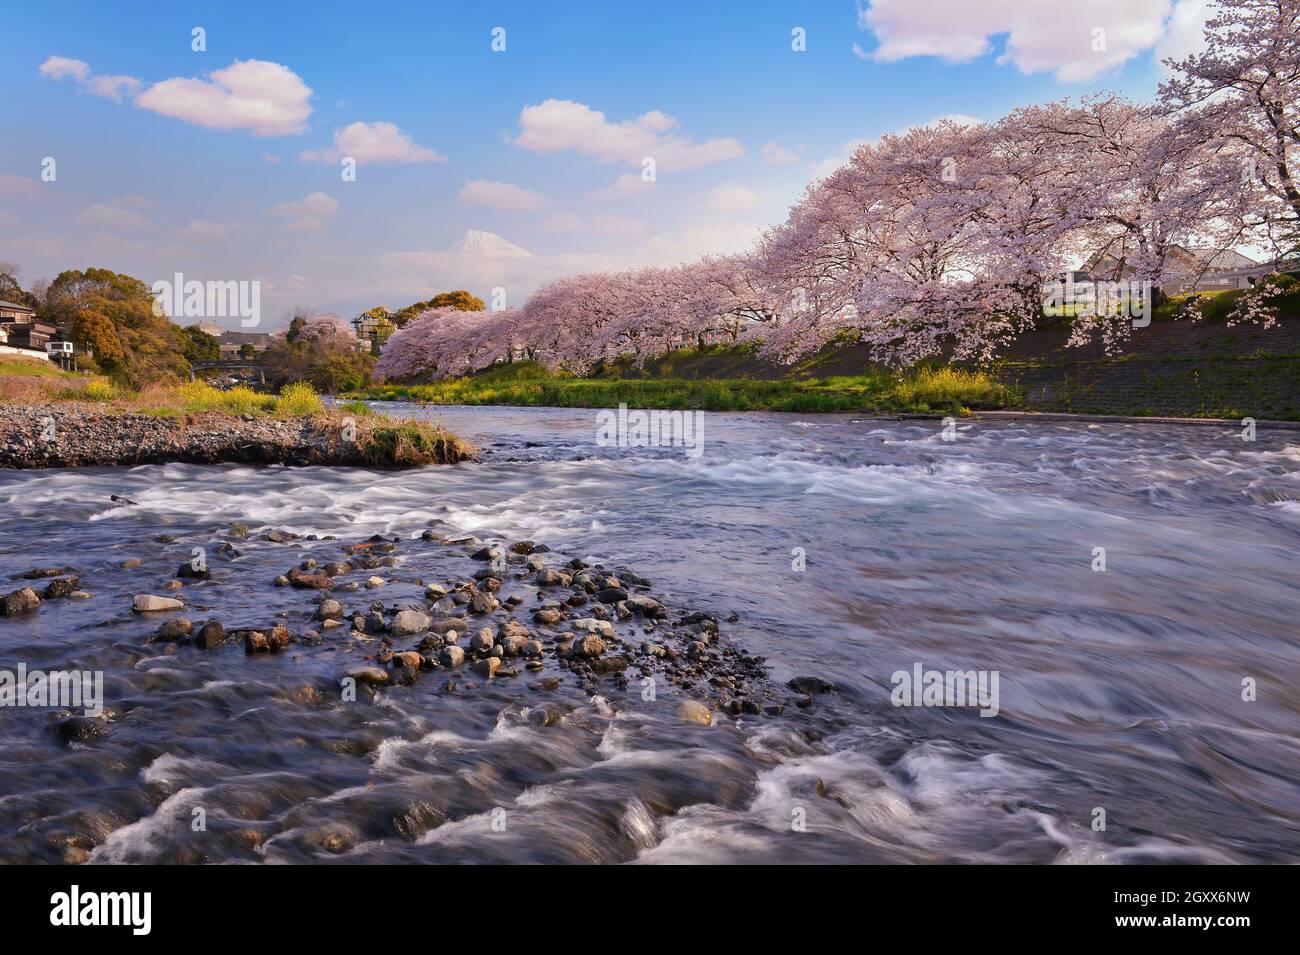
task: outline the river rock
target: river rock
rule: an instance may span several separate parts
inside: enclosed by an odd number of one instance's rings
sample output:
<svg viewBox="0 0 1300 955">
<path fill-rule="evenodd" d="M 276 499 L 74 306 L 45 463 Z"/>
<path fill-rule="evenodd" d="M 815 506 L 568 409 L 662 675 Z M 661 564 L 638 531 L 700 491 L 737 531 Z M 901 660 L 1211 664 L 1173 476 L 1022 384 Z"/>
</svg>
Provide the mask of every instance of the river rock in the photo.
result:
<svg viewBox="0 0 1300 955">
<path fill-rule="evenodd" d="M 358 685 L 380 686 L 387 685 L 391 680 L 390 673 L 378 667 L 368 666 L 352 670 L 346 675 Z"/>
<path fill-rule="evenodd" d="M 517 656 L 521 655 L 525 646 L 530 642 L 527 636 L 513 633 L 500 638 L 498 646 L 502 648 L 505 655 L 511 657 Z"/>
<path fill-rule="evenodd" d="M 330 589 L 333 585 L 333 581 L 328 577 L 322 574 L 305 573 L 299 568 L 293 568 L 288 575 L 288 582 L 294 587 L 302 589 Z"/>
<path fill-rule="evenodd" d="M 390 626 L 391 633 L 396 637 L 402 637 L 409 636 L 423 632 L 429 628 L 431 620 L 427 614 L 414 610 L 403 610 L 395 615 Z"/>
<path fill-rule="evenodd" d="M 192 560 L 181 563 L 176 573 L 176 577 L 180 578 L 205 580 L 210 579 L 211 574 L 205 563 L 201 568 L 195 568 Z"/>
<path fill-rule="evenodd" d="M 485 627 L 478 631 L 470 638 L 469 645 L 469 650 L 481 652 L 489 650 L 493 647 L 495 642 L 493 632 L 491 628 Z"/>
<path fill-rule="evenodd" d="M 157 612 L 183 609 L 184 605 L 182 601 L 170 598 L 154 595 L 136 595 L 133 599 L 133 612 Z"/>
<path fill-rule="evenodd" d="M 582 618 L 572 621 L 572 626 L 577 631 L 589 633 L 595 633 L 603 637 L 612 638 L 616 635 L 613 625 L 608 621 L 591 618 Z"/>
<path fill-rule="evenodd" d="M 41 599 L 31 587 L 24 587 L 0 598 L 0 616 L 14 616 L 34 612 L 41 604 Z"/>
<path fill-rule="evenodd" d="M 209 620 L 200 628 L 194 637 L 194 645 L 201 649 L 212 649 L 225 643 L 228 639 L 228 635 L 223 625 L 218 620 Z"/>
<path fill-rule="evenodd" d="M 46 587 L 43 592 L 44 599 L 55 599 L 68 596 L 78 589 L 79 583 L 79 578 L 75 576 L 68 576 L 52 580 Z"/>
<path fill-rule="evenodd" d="M 29 570 L 22 575 L 23 579 L 34 580 L 62 576 L 65 572 L 64 568 L 58 567 L 43 567 Z"/>
<path fill-rule="evenodd" d="M 411 670 L 420 670 L 422 663 L 422 659 L 419 653 L 415 651 L 404 651 L 393 654 L 392 662 L 395 664 Z"/>
<path fill-rule="evenodd" d="M 245 653 L 250 654 L 265 652 L 270 652 L 271 648 L 271 644 L 269 639 L 265 633 L 258 631 L 245 631 Z"/>
<path fill-rule="evenodd" d="M 571 576 L 552 569 L 544 569 L 538 571 L 535 579 L 538 585 L 543 587 L 560 586 L 571 586 L 572 582 Z"/>
<path fill-rule="evenodd" d="M 476 590 L 471 596 L 469 606 L 472 613 L 479 614 L 485 614 L 497 609 L 500 605 L 500 601 L 495 597 L 490 594 L 485 593 Z"/>
<path fill-rule="evenodd" d="M 607 646 L 602 638 L 594 634 L 586 634 L 574 640 L 569 649 L 569 656 L 573 658 L 590 658 L 597 657 L 606 652 Z"/>
<path fill-rule="evenodd" d="M 658 601 L 652 598 L 638 595 L 628 597 L 625 602 L 627 607 L 634 612 L 649 617 L 656 617 L 665 615 L 666 611 L 663 605 Z"/>
<path fill-rule="evenodd" d="M 540 640 L 533 639 L 525 642 L 521 649 L 522 656 L 530 657 L 541 657 L 544 647 Z"/>
<path fill-rule="evenodd" d="M 700 702 L 692 699 L 683 699 L 679 705 L 678 714 L 680 718 L 706 725 L 712 725 L 713 721 L 712 711 L 707 706 Z"/>
<path fill-rule="evenodd" d="M 547 626 L 551 626 L 559 622 L 561 615 L 560 611 L 552 609 L 543 609 L 535 612 L 533 619 L 536 622 Z"/>
<path fill-rule="evenodd" d="M 489 679 L 495 676 L 501 665 L 501 659 L 493 656 L 488 657 L 477 661 L 473 664 L 473 670 L 477 673 Z"/>
<path fill-rule="evenodd" d="M 57 736 L 63 744 L 88 742 L 104 736 L 107 732 L 106 723 L 101 719 L 84 716 L 70 716 L 58 721 L 54 728 Z"/>
<path fill-rule="evenodd" d="M 595 596 L 597 601 L 606 604 L 611 604 L 627 600 L 628 594 L 626 590 L 620 587 L 608 587 L 597 592 Z"/>
<path fill-rule="evenodd" d="M 448 667 L 458 667 L 464 663 L 466 654 L 464 649 L 455 645 L 451 645 L 442 648 L 439 654 L 439 660 L 442 665 Z"/>
<path fill-rule="evenodd" d="M 787 685 L 798 692 L 813 696 L 832 692 L 834 688 L 833 684 L 822 678 L 809 675 L 795 677 L 788 681 Z"/>
<path fill-rule="evenodd" d="M 278 651 L 286 648 L 292 641 L 292 633 L 287 627 L 280 625 L 274 625 L 267 633 L 267 637 L 271 651 Z"/>
<path fill-rule="evenodd" d="M 316 620 L 327 621 L 342 619 L 344 613 L 342 605 L 339 601 L 332 599 L 324 599 L 318 606 L 314 616 Z"/>
<path fill-rule="evenodd" d="M 177 617 L 164 622 L 157 631 L 155 639 L 161 642 L 176 641 L 191 634 L 192 630 L 192 622 L 184 617 Z"/>
</svg>

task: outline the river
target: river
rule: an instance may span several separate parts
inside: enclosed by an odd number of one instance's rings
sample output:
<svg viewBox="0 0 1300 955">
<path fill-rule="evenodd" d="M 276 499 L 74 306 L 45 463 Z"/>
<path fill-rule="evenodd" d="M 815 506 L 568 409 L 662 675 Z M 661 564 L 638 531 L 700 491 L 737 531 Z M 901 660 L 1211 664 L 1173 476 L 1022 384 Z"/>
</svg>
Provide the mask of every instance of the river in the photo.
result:
<svg viewBox="0 0 1300 955">
<path fill-rule="evenodd" d="M 963 423 L 949 442 L 937 422 L 884 422 L 847 415 L 705 414 L 701 455 L 674 448 L 599 447 L 596 412 L 569 409 L 419 408 L 485 449 L 481 462 L 408 471 L 179 465 L 0 473 L 0 578 L 45 565 L 73 565 L 93 599 L 49 601 L 36 616 L 0 620 L 6 663 L 102 669 L 113 723 L 103 739 L 61 746 L 41 710 L 0 710 L 0 861 L 59 861 L 68 846 L 83 846 L 91 862 L 341 861 L 346 862 L 1300 862 L 1300 432 L 1262 429 L 1251 443 L 1236 428 L 1109 424 Z M 488 539 L 535 539 L 566 555 L 635 568 L 671 605 L 717 612 L 727 640 L 765 658 L 773 681 L 816 675 L 836 688 L 778 716 L 720 716 L 712 727 L 682 721 L 669 701 L 645 702 L 639 688 L 586 694 L 570 679 L 545 698 L 564 718 L 539 720 L 541 696 L 519 680 L 450 691 L 431 678 L 383 691 L 376 703 L 298 706 L 291 688 L 333 672 L 329 646 L 263 657 L 146 643 L 152 624 L 128 612 L 132 593 L 152 593 L 181 560 L 238 520 L 255 530 L 217 580 L 195 589 L 228 620 L 281 609 L 264 584 L 318 544 L 257 541 L 264 527 L 357 540 L 374 533 L 415 537 L 433 521 Z M 954 706 L 894 706 L 894 672 L 923 669 L 997 672 L 997 715 Z"/>
</svg>

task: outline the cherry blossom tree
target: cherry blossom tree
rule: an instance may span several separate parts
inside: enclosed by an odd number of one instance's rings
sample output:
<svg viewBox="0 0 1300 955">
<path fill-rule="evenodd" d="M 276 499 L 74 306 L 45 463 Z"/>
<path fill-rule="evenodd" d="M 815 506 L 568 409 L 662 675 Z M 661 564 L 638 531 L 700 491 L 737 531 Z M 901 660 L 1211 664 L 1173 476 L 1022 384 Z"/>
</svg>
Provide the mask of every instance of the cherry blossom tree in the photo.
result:
<svg viewBox="0 0 1300 955">
<path fill-rule="evenodd" d="M 1258 228 L 1275 242 L 1288 244 L 1293 253 L 1300 242 L 1300 0 L 1216 0 L 1216 14 L 1205 24 L 1206 51 L 1166 62 L 1174 75 L 1160 87 L 1160 102 L 1169 113 L 1179 118 L 1201 140 L 1233 147 L 1240 160 L 1241 179 L 1258 185 L 1261 201 L 1256 211 Z"/>
<path fill-rule="evenodd" d="M 461 374 L 518 356 L 581 374 L 612 360 L 642 361 L 674 348 L 716 340 L 757 342 L 767 357 L 792 363 L 835 342 L 864 341 L 877 361 L 906 365 L 929 357 L 986 362 L 1042 316 L 1044 290 L 1084 259 L 1113 261 L 1115 278 L 1160 286 L 1176 244 L 1224 250 L 1254 241 L 1278 246 L 1286 229 L 1300 237 L 1300 188 L 1296 176 L 1300 90 L 1300 0 L 1219 0 L 1219 12 L 1209 23 L 1208 50 L 1176 62 L 1156 108 L 1108 94 L 1018 109 L 995 123 L 940 122 L 888 135 L 858 148 L 846 164 L 809 186 L 783 223 L 768 231 L 751 254 L 709 257 L 681 265 L 569 276 L 545 285 L 518 310 L 489 313 L 424 312 L 391 340 L 378 367 L 385 378 Z M 1113 351 L 1131 330 L 1131 315 L 1096 309 L 1074 316 L 1071 344 L 1100 339 Z M 1243 298 L 1244 319 L 1267 319 L 1263 293 Z"/>
</svg>

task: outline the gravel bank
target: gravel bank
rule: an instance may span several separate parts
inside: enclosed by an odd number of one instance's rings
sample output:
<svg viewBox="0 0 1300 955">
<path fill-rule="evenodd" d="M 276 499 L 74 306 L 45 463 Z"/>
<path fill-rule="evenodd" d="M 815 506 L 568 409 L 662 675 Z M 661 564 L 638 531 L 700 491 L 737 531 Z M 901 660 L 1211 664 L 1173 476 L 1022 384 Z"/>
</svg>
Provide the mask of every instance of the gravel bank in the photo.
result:
<svg viewBox="0 0 1300 955">
<path fill-rule="evenodd" d="M 29 406 L 0 405 L 0 467 L 17 469 L 54 467 L 123 466 L 176 462 L 364 466 L 382 463 L 366 452 L 368 436 L 381 427 L 365 419 L 357 420 L 355 440 L 346 439 L 339 421 L 323 417 L 284 418 L 236 418 L 211 412 L 170 418 L 134 413 L 106 413 L 100 406 L 78 402 Z M 444 464 L 463 459 L 467 454 L 452 452 Z"/>
</svg>

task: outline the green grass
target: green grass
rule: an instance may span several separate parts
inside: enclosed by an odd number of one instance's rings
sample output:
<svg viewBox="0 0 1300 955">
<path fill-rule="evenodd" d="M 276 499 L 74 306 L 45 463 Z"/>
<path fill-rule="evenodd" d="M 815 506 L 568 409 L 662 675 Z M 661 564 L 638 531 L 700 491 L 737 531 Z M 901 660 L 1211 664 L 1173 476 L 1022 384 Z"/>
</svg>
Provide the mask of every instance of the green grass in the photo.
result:
<svg viewBox="0 0 1300 955">
<path fill-rule="evenodd" d="M 1016 405 L 1015 392 L 980 372 L 922 368 L 899 376 L 881 372 L 863 375 L 800 380 L 706 379 L 653 378 L 649 379 L 584 378 L 552 373 L 536 363 L 526 362 L 495 367 L 479 374 L 422 385 L 372 387 L 364 396 L 373 400 L 402 400 L 441 404 L 582 407 L 612 407 L 625 402 L 629 407 L 677 410 L 821 412 L 868 411 L 911 413 L 960 413 L 975 408 L 998 408 Z"/>
<path fill-rule="evenodd" d="M 428 464 L 454 463 L 473 457 L 477 451 L 474 447 L 440 426 L 420 421 L 394 421 L 384 416 L 377 416 L 358 435 L 358 441 L 364 456 L 369 464 L 387 467 L 407 467 Z"/>
<path fill-rule="evenodd" d="M 83 377 L 76 373 L 63 371 L 51 362 L 41 359 L 9 355 L 0 356 L 0 376 L 35 377 L 41 378 L 74 379 Z"/>
</svg>

